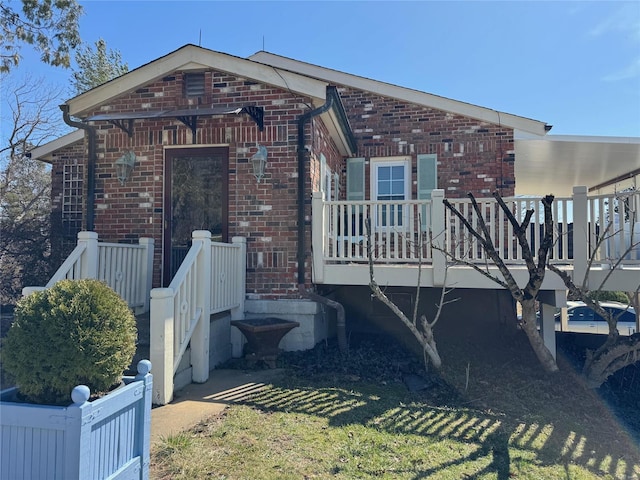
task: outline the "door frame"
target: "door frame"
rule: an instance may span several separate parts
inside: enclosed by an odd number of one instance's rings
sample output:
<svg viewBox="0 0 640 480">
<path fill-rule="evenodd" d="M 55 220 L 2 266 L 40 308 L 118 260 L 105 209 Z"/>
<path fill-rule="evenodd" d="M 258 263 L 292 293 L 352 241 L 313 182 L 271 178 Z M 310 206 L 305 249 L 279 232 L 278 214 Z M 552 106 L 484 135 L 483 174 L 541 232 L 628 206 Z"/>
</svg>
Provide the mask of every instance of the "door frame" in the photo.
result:
<svg viewBox="0 0 640 480">
<path fill-rule="evenodd" d="M 164 287 L 168 286 L 171 280 L 170 275 L 171 250 L 172 210 L 172 161 L 177 158 L 191 156 L 204 156 L 223 153 L 222 172 L 222 177 L 227 180 L 222 182 L 222 193 L 221 198 L 223 199 L 222 214 L 222 242 L 228 242 L 229 228 L 229 146 L 199 146 L 197 147 L 175 148 L 165 148 L 164 153 L 164 181 L 162 237 L 162 283 Z"/>
</svg>

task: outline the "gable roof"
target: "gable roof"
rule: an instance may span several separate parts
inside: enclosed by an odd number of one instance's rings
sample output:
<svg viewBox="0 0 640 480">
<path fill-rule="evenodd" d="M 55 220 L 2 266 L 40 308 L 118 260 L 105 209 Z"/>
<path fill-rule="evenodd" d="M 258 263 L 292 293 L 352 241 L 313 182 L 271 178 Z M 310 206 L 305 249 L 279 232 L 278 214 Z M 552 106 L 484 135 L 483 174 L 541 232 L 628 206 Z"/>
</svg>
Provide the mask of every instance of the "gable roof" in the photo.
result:
<svg viewBox="0 0 640 480">
<path fill-rule="evenodd" d="M 640 138 L 630 138 L 546 135 L 551 128 L 546 123 L 399 86 L 303 62 L 261 50 L 248 58 L 251 60 L 332 83 L 366 91 L 390 98 L 469 117 L 514 129 L 516 190 L 516 194 L 543 194 L 551 192 L 557 195 L 570 195 L 574 185 L 584 185 L 593 190 L 613 188 L 625 181 L 632 181 L 640 175 Z"/>
<path fill-rule="evenodd" d="M 327 68 L 285 57 L 264 51 L 260 51 L 247 58 L 256 62 L 341 85 L 362 90 L 403 101 L 460 115 L 512 128 L 517 131 L 538 135 L 544 135 L 552 128 L 546 123 L 507 113 L 451 99 L 420 91 Z"/>
<path fill-rule="evenodd" d="M 311 98 L 314 107 L 319 107 L 327 101 L 328 96 L 327 92 L 328 82 L 291 72 L 243 58 L 207 49 L 191 44 L 187 45 L 75 97 L 67 101 L 70 115 L 82 118 L 97 107 L 123 95 L 162 78 L 176 71 L 200 71 L 204 69 L 211 69 L 277 87 L 295 94 Z M 342 107 L 334 102 L 332 108 L 320 115 L 323 119 L 342 155 L 349 156 L 356 152 L 349 125 L 344 123 Z"/>
<path fill-rule="evenodd" d="M 31 154 L 31 158 L 43 161 L 49 163 L 51 163 L 53 159 L 53 155 L 56 151 L 69 146 L 77 142 L 83 141 L 85 132 L 79 129 L 73 131 L 47 143 L 33 149 L 29 153 Z"/>
<path fill-rule="evenodd" d="M 80 118 L 90 110 L 117 97 L 160 79 L 175 71 L 191 71 L 211 68 L 220 71 L 271 85 L 302 95 L 310 97 L 318 102 L 325 101 L 327 82 L 283 70 L 239 57 L 188 44 L 179 49 L 128 72 L 123 75 L 68 100 L 69 114 Z"/>
</svg>

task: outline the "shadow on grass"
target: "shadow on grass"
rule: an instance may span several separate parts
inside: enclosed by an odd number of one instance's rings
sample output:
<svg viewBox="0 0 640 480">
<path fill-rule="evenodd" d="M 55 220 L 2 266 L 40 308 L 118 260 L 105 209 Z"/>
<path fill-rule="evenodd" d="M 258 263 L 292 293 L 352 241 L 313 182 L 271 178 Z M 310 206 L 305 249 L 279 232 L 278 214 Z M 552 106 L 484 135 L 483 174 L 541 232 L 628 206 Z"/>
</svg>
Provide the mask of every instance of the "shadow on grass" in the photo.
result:
<svg viewBox="0 0 640 480">
<path fill-rule="evenodd" d="M 616 478 L 631 479 L 640 476 L 640 459 L 617 453 L 622 439 L 593 438 L 578 429 L 569 429 L 561 426 L 562 422 L 546 422 L 509 421 L 505 416 L 461 407 L 428 405 L 403 391 L 403 387 L 382 389 L 374 385 L 344 382 L 348 386 L 340 388 L 330 386 L 304 385 L 304 379 L 289 378 L 271 385 L 253 385 L 211 396 L 210 400 L 245 405 L 271 412 L 301 413 L 327 418 L 330 426 L 360 425 L 385 431 L 393 434 L 426 436 L 436 440 L 447 439 L 474 447 L 472 453 L 457 457 L 454 451 L 448 460 L 432 467 L 413 471 L 416 479 L 425 478 L 450 468 L 464 464 L 478 464 L 478 468 L 471 474 L 473 478 L 492 472 L 501 480 L 510 478 L 512 455 L 538 465 L 564 465 L 570 479 L 569 465 L 579 465 L 599 475 L 608 474 Z M 610 444 L 611 448 L 603 448 L 603 441 Z"/>
</svg>

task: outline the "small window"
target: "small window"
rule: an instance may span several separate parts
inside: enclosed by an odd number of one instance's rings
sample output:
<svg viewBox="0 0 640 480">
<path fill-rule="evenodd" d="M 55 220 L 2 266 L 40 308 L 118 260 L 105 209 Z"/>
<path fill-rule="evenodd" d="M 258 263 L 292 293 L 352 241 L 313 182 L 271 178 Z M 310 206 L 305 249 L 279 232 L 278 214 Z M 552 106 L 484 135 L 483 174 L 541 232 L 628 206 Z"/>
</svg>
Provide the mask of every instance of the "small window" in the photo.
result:
<svg viewBox="0 0 640 480">
<path fill-rule="evenodd" d="M 184 73 L 184 92 L 186 97 L 193 97 L 204 96 L 205 92 L 205 75 L 203 71 L 198 73 Z"/>
</svg>

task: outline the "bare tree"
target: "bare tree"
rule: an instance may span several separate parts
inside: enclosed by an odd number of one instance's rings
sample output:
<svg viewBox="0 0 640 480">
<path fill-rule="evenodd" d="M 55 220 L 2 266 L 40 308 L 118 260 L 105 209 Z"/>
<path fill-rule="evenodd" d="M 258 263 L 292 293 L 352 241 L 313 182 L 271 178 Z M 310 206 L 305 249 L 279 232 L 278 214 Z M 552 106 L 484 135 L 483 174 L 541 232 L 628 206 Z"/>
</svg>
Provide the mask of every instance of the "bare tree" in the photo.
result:
<svg viewBox="0 0 640 480">
<path fill-rule="evenodd" d="M 494 197 L 510 223 L 521 249 L 529 275 L 529 280 L 522 289 L 517 283 L 494 244 L 483 214 L 473 194 L 468 194 L 477 218 L 477 228 L 472 225 L 466 217 L 447 200 L 443 201 L 447 209 L 455 215 L 463 224 L 471 236 L 476 239 L 488 257 L 498 269 L 503 278 L 493 275 L 489 270 L 478 265 L 455 256 L 450 250 L 442 249 L 442 252 L 455 262 L 467 265 L 510 292 L 514 300 L 518 301 L 522 307 L 522 327 L 538 359 L 546 371 L 553 372 L 558 370 L 554 356 L 546 347 L 537 329 L 536 306 L 536 300 L 545 276 L 547 262 L 553 243 L 553 222 L 551 206 L 554 200 L 554 195 L 547 195 L 541 199 L 544 210 L 544 233 L 535 258 L 528 241 L 527 234 L 534 210 L 530 209 L 526 211 L 524 219 L 520 222 L 515 217 L 498 192 L 494 192 Z"/>
<path fill-rule="evenodd" d="M 603 242 L 615 236 L 619 232 L 608 233 L 612 231 L 612 222 L 610 222 L 602 234 L 598 235 L 595 246 L 590 255 L 586 272 L 579 286 L 570 275 L 553 264 L 549 264 L 549 269 L 558 275 L 563 281 L 571 296 L 580 300 L 600 316 L 605 319 L 608 325 L 608 334 L 603 344 L 593 351 L 588 349 L 583 370 L 583 374 L 589 386 L 593 388 L 599 387 L 607 378 L 618 370 L 626 366 L 640 361 L 640 332 L 628 337 L 620 336 L 617 327 L 619 316 L 601 306 L 597 300 L 599 292 L 603 290 L 611 276 L 620 265 L 628 254 L 640 246 L 640 240 L 634 240 L 632 235 L 628 247 L 617 259 L 613 260 L 607 273 L 599 284 L 594 289 L 589 286 L 589 272 L 592 266 L 596 261 L 596 255 Z M 637 299 L 640 289 L 640 281 L 633 292 L 626 293 L 630 299 Z M 636 316 L 636 327 L 638 322 Z"/>
<path fill-rule="evenodd" d="M 429 321 L 425 314 L 421 314 L 418 322 L 422 261 L 423 243 L 422 234 L 418 235 L 417 245 L 412 245 L 415 249 L 419 258 L 418 267 L 418 274 L 415 299 L 411 318 L 396 305 L 384 292 L 375 280 L 374 269 L 374 253 L 371 240 L 371 220 L 369 216 L 365 221 L 367 239 L 367 256 L 369 265 L 370 277 L 369 285 L 375 297 L 387 306 L 402 322 L 411 332 L 422 348 L 425 369 L 428 369 L 428 359 L 438 371 L 442 366 L 442 360 L 438 351 L 433 330 L 439 319 L 444 305 L 454 302 L 458 299 L 445 300 L 446 295 L 453 290 L 446 287 L 447 270 L 445 270 L 445 278 L 436 312 L 433 319 Z M 422 232 L 420 219 L 418 232 Z"/>
<path fill-rule="evenodd" d="M 49 252 L 50 188 L 51 176 L 48 166 L 44 163 L 30 158 L 27 152 L 40 144 L 58 136 L 61 132 L 57 102 L 61 89 L 43 87 L 45 81 L 28 78 L 18 81 L 4 76 L 2 84 L 2 93 L 9 106 L 3 109 L 3 115 L 8 114 L 7 119 L 3 118 L 3 124 L 10 125 L 6 140 L 0 148 L 0 251 L 0 274 L 3 279 L 0 288 L 0 304 L 12 303 L 19 297 L 21 289 L 25 284 L 40 284 L 47 279 L 49 271 Z"/>
</svg>

